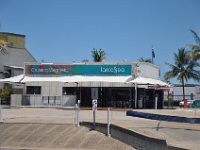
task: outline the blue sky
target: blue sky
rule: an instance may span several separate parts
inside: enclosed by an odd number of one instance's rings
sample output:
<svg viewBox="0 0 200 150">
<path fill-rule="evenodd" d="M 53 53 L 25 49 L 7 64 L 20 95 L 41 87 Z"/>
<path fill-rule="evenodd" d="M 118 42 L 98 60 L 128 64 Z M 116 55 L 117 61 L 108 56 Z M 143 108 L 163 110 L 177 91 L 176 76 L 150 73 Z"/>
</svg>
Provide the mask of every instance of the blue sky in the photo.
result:
<svg viewBox="0 0 200 150">
<path fill-rule="evenodd" d="M 92 61 L 91 52 L 93 48 L 100 48 L 107 53 L 106 62 L 131 61 L 136 61 L 140 58 L 151 58 L 151 49 L 153 44 L 156 57 L 153 62 L 161 67 L 161 76 L 170 69 L 165 64 L 165 62 L 173 63 L 173 53 L 177 52 L 178 48 L 182 48 L 191 43 L 195 43 L 192 35 L 189 30 L 193 29 L 200 35 L 200 0 L 0 0 L 0 32 L 9 32 L 26 35 L 26 47 L 38 61 L 44 60 L 47 62 L 70 62 L 74 61 L 79 62 L 85 59 Z"/>
</svg>

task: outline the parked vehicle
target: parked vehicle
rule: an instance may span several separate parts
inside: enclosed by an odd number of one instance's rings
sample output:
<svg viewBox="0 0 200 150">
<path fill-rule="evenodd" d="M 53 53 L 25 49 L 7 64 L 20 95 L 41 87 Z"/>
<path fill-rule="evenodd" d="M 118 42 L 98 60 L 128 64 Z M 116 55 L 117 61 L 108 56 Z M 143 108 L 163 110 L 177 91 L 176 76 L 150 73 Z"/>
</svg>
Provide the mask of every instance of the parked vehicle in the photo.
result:
<svg viewBox="0 0 200 150">
<path fill-rule="evenodd" d="M 190 107 L 192 106 L 195 100 L 187 100 L 187 106 Z M 180 107 L 184 107 L 184 100 L 182 101 L 180 101 L 179 104 Z"/>
</svg>

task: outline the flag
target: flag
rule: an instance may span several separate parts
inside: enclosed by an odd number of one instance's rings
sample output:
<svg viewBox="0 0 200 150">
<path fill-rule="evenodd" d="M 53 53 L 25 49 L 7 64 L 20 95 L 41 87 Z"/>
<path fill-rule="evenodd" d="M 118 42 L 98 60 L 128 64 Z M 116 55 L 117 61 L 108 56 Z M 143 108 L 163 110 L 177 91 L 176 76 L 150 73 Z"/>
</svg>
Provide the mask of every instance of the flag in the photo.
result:
<svg viewBox="0 0 200 150">
<path fill-rule="evenodd" d="M 152 58 L 155 58 L 155 53 L 153 48 L 152 51 Z"/>
</svg>

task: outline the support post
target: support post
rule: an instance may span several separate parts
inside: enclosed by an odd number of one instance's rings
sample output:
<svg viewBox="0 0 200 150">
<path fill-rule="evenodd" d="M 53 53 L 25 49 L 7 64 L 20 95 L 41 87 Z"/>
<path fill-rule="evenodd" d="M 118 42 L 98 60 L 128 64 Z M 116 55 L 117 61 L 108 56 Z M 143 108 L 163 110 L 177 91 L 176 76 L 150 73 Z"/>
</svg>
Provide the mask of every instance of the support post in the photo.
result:
<svg viewBox="0 0 200 150">
<path fill-rule="evenodd" d="M 135 110 L 137 107 L 137 84 L 135 84 Z"/>
<path fill-rule="evenodd" d="M 111 136 L 110 133 L 110 122 L 111 118 L 110 113 L 110 107 L 108 107 L 107 112 L 107 136 L 110 137 Z"/>
<path fill-rule="evenodd" d="M 0 99 L 0 123 L 3 122 L 2 108 L 1 103 L 1 97 Z"/>
<path fill-rule="evenodd" d="M 157 110 L 158 97 L 156 95 L 155 100 L 155 110 Z"/>
</svg>

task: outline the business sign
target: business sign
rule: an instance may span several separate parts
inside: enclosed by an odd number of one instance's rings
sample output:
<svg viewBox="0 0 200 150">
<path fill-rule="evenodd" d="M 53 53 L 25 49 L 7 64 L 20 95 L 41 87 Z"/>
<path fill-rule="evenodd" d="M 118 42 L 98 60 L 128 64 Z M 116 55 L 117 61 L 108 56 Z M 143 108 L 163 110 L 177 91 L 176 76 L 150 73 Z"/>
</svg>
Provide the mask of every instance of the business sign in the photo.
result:
<svg viewBox="0 0 200 150">
<path fill-rule="evenodd" d="M 40 65 L 36 64 L 38 65 L 26 65 L 25 68 L 25 74 L 28 75 L 46 75 L 44 76 L 53 75 L 65 76 L 70 75 L 101 75 L 110 76 L 115 75 L 120 76 L 120 75 L 124 76 L 127 75 L 131 75 L 132 72 L 131 65 L 45 65 Z"/>
</svg>

